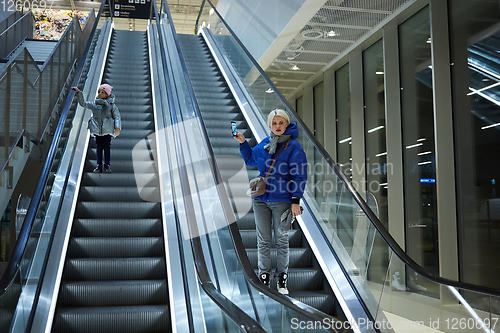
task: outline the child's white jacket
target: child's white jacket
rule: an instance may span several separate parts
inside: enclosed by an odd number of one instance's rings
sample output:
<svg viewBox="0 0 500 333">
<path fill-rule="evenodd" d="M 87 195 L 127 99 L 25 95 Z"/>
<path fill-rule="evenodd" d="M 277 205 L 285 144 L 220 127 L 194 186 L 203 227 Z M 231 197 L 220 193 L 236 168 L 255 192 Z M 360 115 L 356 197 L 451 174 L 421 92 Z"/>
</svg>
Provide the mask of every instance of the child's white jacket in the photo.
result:
<svg viewBox="0 0 500 333">
<path fill-rule="evenodd" d="M 118 108 L 114 103 L 115 101 L 115 95 L 111 94 L 107 99 L 96 98 L 95 102 L 88 102 L 84 100 L 82 92 L 77 92 L 77 98 L 80 105 L 91 110 L 92 112 L 92 117 L 89 121 L 88 126 L 92 136 L 101 136 L 108 135 L 114 136 L 114 131 L 116 128 L 121 130 L 121 117 Z"/>
</svg>

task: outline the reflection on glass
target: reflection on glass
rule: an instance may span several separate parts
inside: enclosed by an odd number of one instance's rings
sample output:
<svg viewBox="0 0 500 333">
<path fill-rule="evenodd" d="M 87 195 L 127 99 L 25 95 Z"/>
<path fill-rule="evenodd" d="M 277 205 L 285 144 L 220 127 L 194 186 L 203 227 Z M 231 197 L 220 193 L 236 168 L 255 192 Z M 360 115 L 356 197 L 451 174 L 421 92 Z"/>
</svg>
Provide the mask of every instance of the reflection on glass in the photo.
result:
<svg viewBox="0 0 500 333">
<path fill-rule="evenodd" d="M 402 111 L 404 174 L 406 242 L 407 253 L 419 264 L 431 273 L 439 275 L 438 239 L 437 230 L 436 171 L 434 145 L 433 91 L 432 82 L 430 30 L 429 8 L 426 7 L 399 26 L 399 35 Z M 413 291 L 429 292 L 438 293 L 438 290 L 427 290 L 423 288 L 412 288 Z M 403 276 L 405 272 L 396 272 Z M 408 286 L 413 281 L 408 280 Z M 407 273 L 406 278 L 410 278 Z"/>
<path fill-rule="evenodd" d="M 390 170 L 387 165 L 387 161 L 385 105 L 384 74 L 383 45 L 383 41 L 380 40 L 363 52 L 364 100 L 365 139 L 367 194 L 367 202 L 383 224 L 388 228 L 388 213 L 387 194 L 388 190 L 387 175 Z M 388 264 L 388 255 L 386 252 L 387 246 L 385 242 L 379 238 L 380 243 L 374 243 L 376 250 L 371 257 L 369 271 L 369 280 L 381 283 L 385 280 L 385 274 Z"/>
<path fill-rule="evenodd" d="M 325 120 L 324 113 L 324 86 L 323 81 L 313 88 L 314 102 L 314 132 L 315 136 L 320 144 L 324 146 L 324 139 L 325 129 L 324 118 Z M 330 126 L 328 125 L 325 127 L 327 128 Z"/>
<path fill-rule="evenodd" d="M 498 211 L 500 204 L 498 183 L 500 179 L 499 158 L 500 154 L 500 115 L 499 111 L 500 99 L 500 29 L 497 25 L 500 21 L 500 7 L 498 2 L 489 2 L 475 3 L 465 0 L 450 1 L 450 40 L 453 63 L 452 70 L 453 106 L 455 125 L 455 139 L 457 174 L 460 266 L 461 281 L 500 289 L 498 258 L 500 254 L 500 215 Z M 478 306 L 484 306 L 483 301 L 473 301 Z"/>
<path fill-rule="evenodd" d="M 478 311 L 463 295 L 469 292 L 446 285 L 439 284 L 425 278 L 409 267 L 401 269 L 405 264 L 391 251 L 389 251 L 390 265 L 389 270 L 393 272 L 405 272 L 408 285 L 397 289 L 392 284 L 392 288 L 383 287 L 378 290 L 371 286 L 372 292 L 377 290 L 383 312 L 388 311 L 396 316 L 391 315 L 387 317 L 390 321 L 396 332 L 401 331 L 424 332 L 433 331 L 453 331 L 481 333 L 492 333 L 497 332 L 500 324 L 499 317 L 494 312 L 500 301 L 495 297 L 478 293 L 471 293 L 475 299 L 480 300 L 484 306 L 485 311 Z M 442 298 L 445 302 L 426 297 L 417 296 L 413 293 L 418 290 L 425 294 L 424 287 L 428 290 L 441 290 Z M 405 317 L 402 321 L 400 317 Z"/>
<path fill-rule="evenodd" d="M 296 103 L 295 108 L 298 116 L 302 119 L 303 119 L 303 111 L 304 113 L 303 106 L 303 98 L 302 96 L 296 99 Z"/>
<path fill-rule="evenodd" d="M 351 133 L 351 105 L 349 67 L 348 63 L 335 72 L 336 117 L 337 145 L 337 162 L 340 168 L 350 181 L 352 178 L 352 161 L 351 146 L 352 142 Z M 351 195 L 342 184 L 340 187 L 341 190 L 337 192 L 337 200 L 338 204 L 337 211 L 342 218 L 339 222 L 337 231 L 339 237 L 346 246 L 351 250 L 353 242 L 353 233 L 354 213 L 356 209 L 352 203 Z"/>
<path fill-rule="evenodd" d="M 350 91 L 349 64 L 346 64 L 335 73 L 336 101 L 337 125 L 337 162 L 341 167 L 341 169 L 349 178 L 352 173 L 351 168 L 351 108 Z"/>
</svg>

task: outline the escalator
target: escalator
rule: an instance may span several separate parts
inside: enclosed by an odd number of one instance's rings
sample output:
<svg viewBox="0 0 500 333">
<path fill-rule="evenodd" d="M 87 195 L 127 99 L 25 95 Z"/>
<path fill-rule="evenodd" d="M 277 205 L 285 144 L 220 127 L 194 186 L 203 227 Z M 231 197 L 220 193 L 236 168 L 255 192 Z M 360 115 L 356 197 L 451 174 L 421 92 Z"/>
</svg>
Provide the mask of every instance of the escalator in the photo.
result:
<svg viewBox="0 0 500 333">
<path fill-rule="evenodd" d="M 132 148 L 154 131 L 154 125 L 146 32 L 114 31 L 112 36 L 102 83 L 107 83 L 114 87 L 113 91 L 122 119 L 122 130 L 120 136 L 111 141 L 111 163 L 112 173 L 93 173 L 96 163 L 95 141 L 91 139 L 85 162 L 78 200 L 65 263 L 52 332 L 107 332 L 111 331 L 136 332 L 164 332 L 170 325 L 170 314 L 166 279 L 165 252 L 160 202 L 148 202 L 143 199 L 151 198 L 158 187 L 157 166 L 152 157 L 152 148 L 138 152 Z M 139 190 L 136 183 L 136 177 L 149 180 L 149 184 Z"/>
<path fill-rule="evenodd" d="M 189 74 L 211 144 L 223 179 L 227 180 L 234 175 L 235 167 L 243 162 L 239 150 L 239 145 L 229 134 L 231 121 L 236 121 L 238 129 L 246 138 L 250 138 L 250 145 L 254 146 L 256 141 L 236 102 L 209 49 L 202 37 L 195 35 L 178 35 L 179 40 Z M 336 311 L 335 300 L 333 293 L 324 276 L 300 228 L 295 222 L 289 233 L 289 253 L 290 257 L 288 282 L 289 296 L 330 315 L 343 318 L 343 314 Z M 254 215 L 251 211 L 236 221 L 249 259 L 257 274 L 257 239 Z M 234 207 L 239 200 L 248 200 L 246 193 L 246 188 L 248 181 L 245 176 L 238 185 L 233 181 L 232 185 L 237 186 L 241 191 L 231 193 L 231 199 Z M 259 173 L 256 167 L 247 167 L 249 178 L 257 177 Z M 276 267 L 276 250 L 273 245 L 271 252 L 272 267 Z M 277 280 L 271 273 L 271 288 L 276 289 Z"/>
</svg>

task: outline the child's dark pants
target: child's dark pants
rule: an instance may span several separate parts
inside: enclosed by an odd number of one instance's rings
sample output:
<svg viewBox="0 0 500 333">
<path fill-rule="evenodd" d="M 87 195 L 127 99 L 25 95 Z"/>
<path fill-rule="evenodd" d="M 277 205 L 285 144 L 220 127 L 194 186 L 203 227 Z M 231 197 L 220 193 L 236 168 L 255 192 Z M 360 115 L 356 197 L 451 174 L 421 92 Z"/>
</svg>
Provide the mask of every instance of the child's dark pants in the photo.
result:
<svg viewBox="0 0 500 333">
<path fill-rule="evenodd" d="M 102 162 L 102 153 L 104 149 L 104 164 L 106 165 L 110 165 L 110 147 L 112 135 L 97 136 L 96 134 L 95 139 L 97 148 L 96 152 L 97 156 L 97 165 L 101 167 L 101 169 L 103 165 Z"/>
</svg>

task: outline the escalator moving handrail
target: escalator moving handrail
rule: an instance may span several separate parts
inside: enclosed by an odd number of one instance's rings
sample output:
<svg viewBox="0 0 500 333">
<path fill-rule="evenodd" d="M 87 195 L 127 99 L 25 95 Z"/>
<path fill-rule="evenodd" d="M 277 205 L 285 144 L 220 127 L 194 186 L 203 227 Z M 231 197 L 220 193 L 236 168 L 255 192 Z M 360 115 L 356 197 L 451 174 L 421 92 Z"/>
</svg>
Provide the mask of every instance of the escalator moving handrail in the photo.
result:
<svg viewBox="0 0 500 333">
<path fill-rule="evenodd" d="M 38 207 L 40 203 L 53 161 L 55 157 L 60 139 L 71 104 L 74 95 L 74 91 L 70 90 L 67 97 L 56 129 L 49 150 L 30 204 L 26 214 L 24 222 L 20 231 L 19 237 L 15 245 L 12 255 L 3 275 L 0 279 L 0 297 L 5 293 L 14 279 L 20 266 L 22 258 L 26 248 Z M 104 3 L 109 0 L 103 0 L 100 7 L 99 11 L 89 36 L 85 50 L 82 55 L 73 79 L 72 86 L 77 85 L 89 49 L 98 23 L 104 7 Z"/>
<path fill-rule="evenodd" d="M 194 205 L 191 198 L 189 179 L 185 168 L 179 168 L 181 187 L 183 193 L 184 203 L 187 219 L 187 223 L 190 236 L 190 242 L 195 260 L 197 275 L 201 285 L 206 294 L 241 328 L 248 332 L 266 332 L 257 322 L 228 299 L 216 288 L 211 280 L 206 264 L 200 238 L 199 236 L 194 236 L 196 226 Z M 163 69 L 165 80 L 170 114 L 175 142 L 173 146 L 175 150 L 179 165 L 186 165 L 182 149 L 177 116 L 175 110 L 174 100 L 169 76 L 170 77 L 167 65 L 167 58 L 165 50 L 163 37 L 161 29 L 157 29 L 159 38 L 160 47 Z M 156 3 L 153 3 L 155 14 L 156 23 L 158 27 L 162 27 Z M 175 37 L 175 31 L 172 26 L 172 22 L 169 10 L 167 5 L 163 4 L 168 12 L 170 25 L 172 27 Z"/>
<path fill-rule="evenodd" d="M 264 286 L 255 273 L 248 258 L 236 223 L 228 223 L 230 234 L 237 257 L 243 269 L 244 274 L 247 280 L 258 290 L 275 301 L 284 305 L 315 321 L 321 321 L 325 319 L 331 320 L 332 317 L 308 305 L 284 296 Z M 215 157 L 197 100 L 195 96 L 193 87 L 190 80 L 187 68 L 174 27 L 172 26 L 174 38 L 187 87 L 202 135 L 202 139 L 208 156 L 211 161 L 210 165 L 216 185 L 223 184 L 224 182 L 217 165 Z M 216 186 L 227 221 L 232 212 L 229 201 L 226 194 L 221 192 L 221 188 Z M 167 5 L 165 5 L 168 18 L 172 22 L 171 14 Z"/>
<path fill-rule="evenodd" d="M 205 2 L 206 1 L 203 1 L 200 7 L 200 10 L 196 20 L 195 25 L 194 33 L 197 34 L 198 32 L 198 26 L 199 20 L 202 14 L 204 8 Z"/>
<path fill-rule="evenodd" d="M 445 278 L 430 273 L 412 259 L 406 253 L 393 238 L 388 231 L 340 169 L 337 164 L 304 123 L 297 115 L 295 111 L 286 99 L 276 87 L 272 81 L 251 54 L 222 17 L 210 0 L 203 0 L 210 4 L 216 14 L 252 62 L 283 104 L 291 111 L 292 116 L 298 125 L 312 142 L 316 150 L 319 151 L 323 158 L 334 171 L 348 189 L 350 193 L 382 237 L 394 253 L 408 266 L 416 272 L 426 278 L 436 283 L 493 296 L 500 297 L 500 290 L 458 281 Z M 204 4 L 201 5 L 202 10 Z"/>
</svg>

